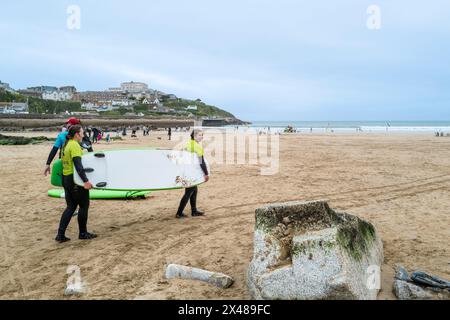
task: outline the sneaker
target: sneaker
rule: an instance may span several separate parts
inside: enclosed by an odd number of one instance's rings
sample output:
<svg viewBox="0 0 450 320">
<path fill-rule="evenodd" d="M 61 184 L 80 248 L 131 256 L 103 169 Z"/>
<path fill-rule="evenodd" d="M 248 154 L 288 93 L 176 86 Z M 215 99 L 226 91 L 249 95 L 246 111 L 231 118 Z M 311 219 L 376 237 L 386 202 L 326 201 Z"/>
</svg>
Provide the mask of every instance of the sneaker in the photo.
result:
<svg viewBox="0 0 450 320">
<path fill-rule="evenodd" d="M 59 236 L 59 235 L 55 238 L 55 242 L 56 241 L 60 243 L 64 243 L 69 241 L 72 239 L 65 237 L 67 236 Z"/>
<path fill-rule="evenodd" d="M 193 217 L 196 217 L 205 216 L 205 213 L 200 211 L 194 211 L 192 214 Z"/>
<path fill-rule="evenodd" d="M 86 233 L 82 233 L 79 235 L 79 239 L 82 240 L 90 240 L 94 239 L 98 237 L 96 234 L 87 232 Z"/>
<path fill-rule="evenodd" d="M 177 214 L 176 217 L 178 219 L 182 219 L 187 218 L 187 214 L 186 216 L 183 212 L 182 214 Z"/>
</svg>

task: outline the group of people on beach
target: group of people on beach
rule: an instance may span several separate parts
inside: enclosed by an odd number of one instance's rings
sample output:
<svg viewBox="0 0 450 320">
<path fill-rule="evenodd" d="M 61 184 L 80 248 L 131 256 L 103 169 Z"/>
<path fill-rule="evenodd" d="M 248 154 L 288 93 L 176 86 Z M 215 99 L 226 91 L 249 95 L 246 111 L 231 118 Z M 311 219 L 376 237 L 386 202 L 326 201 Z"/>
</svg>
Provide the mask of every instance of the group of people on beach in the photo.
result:
<svg viewBox="0 0 450 320">
<path fill-rule="evenodd" d="M 90 203 L 89 196 L 89 192 L 93 187 L 86 175 L 82 162 L 83 149 L 93 153 L 92 142 L 91 138 L 95 136 L 94 128 L 90 128 L 85 131 L 82 126 L 80 119 L 74 118 L 70 118 L 66 123 L 61 132 L 57 137 L 55 143 L 50 152 L 46 164 L 44 174 L 46 176 L 51 173 L 51 163 L 59 152 L 59 157 L 62 161 L 63 171 L 62 184 L 65 193 L 66 207 L 61 217 L 56 238 L 54 239 L 61 244 L 70 240 L 65 234 L 68 226 L 77 209 L 78 209 L 79 240 L 91 240 L 97 238 L 97 234 L 89 232 L 87 227 L 89 207 Z M 197 202 L 198 186 L 189 188 L 186 188 L 183 196 L 180 202 L 176 215 L 176 219 L 182 219 L 187 217 L 184 211 L 189 201 L 191 206 L 191 213 L 193 217 L 204 216 L 204 212 L 197 210 Z M 184 150 L 197 154 L 200 159 L 200 166 L 205 177 L 205 182 L 209 181 L 209 174 L 204 157 L 204 151 L 201 143 L 203 139 L 203 132 L 200 130 L 194 130 L 191 134 L 191 138 Z M 74 169 L 85 184 L 83 186 L 79 186 L 74 183 Z M 171 135 L 171 128 L 168 132 L 170 141 Z"/>
</svg>

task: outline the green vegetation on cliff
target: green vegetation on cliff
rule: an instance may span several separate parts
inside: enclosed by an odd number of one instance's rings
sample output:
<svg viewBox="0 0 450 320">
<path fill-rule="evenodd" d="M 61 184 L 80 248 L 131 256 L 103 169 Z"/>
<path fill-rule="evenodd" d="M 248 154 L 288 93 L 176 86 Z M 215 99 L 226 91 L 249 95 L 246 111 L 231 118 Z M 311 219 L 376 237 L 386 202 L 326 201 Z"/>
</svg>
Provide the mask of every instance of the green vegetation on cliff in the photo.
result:
<svg viewBox="0 0 450 320">
<path fill-rule="evenodd" d="M 19 94 L 13 93 L 12 93 L 3 89 L 0 89 L 0 102 L 26 102 L 27 100 L 27 98 Z"/>
<path fill-rule="evenodd" d="M 200 117 L 204 116 L 224 118 L 235 118 L 234 115 L 215 106 L 210 105 L 206 104 L 200 100 L 195 100 L 179 99 L 173 100 L 163 100 L 164 106 L 178 111 L 184 111 L 189 106 L 197 106 L 197 110 L 189 110 L 189 112 L 195 115 Z"/>
<path fill-rule="evenodd" d="M 68 101 L 59 101 L 45 100 L 37 98 L 29 97 L 29 113 L 35 113 L 56 114 L 63 113 L 67 111 L 72 112 L 82 111 L 80 102 Z"/>
</svg>

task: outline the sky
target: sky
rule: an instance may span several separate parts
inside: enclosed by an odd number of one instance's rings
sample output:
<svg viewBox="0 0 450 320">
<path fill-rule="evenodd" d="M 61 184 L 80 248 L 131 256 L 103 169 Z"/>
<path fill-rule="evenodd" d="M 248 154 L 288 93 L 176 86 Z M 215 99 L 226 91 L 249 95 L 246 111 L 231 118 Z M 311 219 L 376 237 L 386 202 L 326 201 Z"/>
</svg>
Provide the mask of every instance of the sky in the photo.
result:
<svg viewBox="0 0 450 320">
<path fill-rule="evenodd" d="M 40 85 L 75 85 L 78 90 L 101 90 L 118 86 L 125 81 L 143 81 L 153 88 L 185 98 L 197 98 L 231 112 L 241 119 L 250 121 L 361 120 L 450 120 L 450 0 L 415 1 L 407 0 L 309 0 L 226 0 L 126 0 L 36 0 L 3 1 L 0 10 L 0 80 L 17 89 Z M 68 28 L 67 22 L 75 16 L 67 11 L 72 4 L 80 9 L 80 29 Z M 368 20 L 379 22 L 379 29 L 368 28 Z M 373 5 L 377 6 L 379 15 L 367 9 Z"/>
</svg>

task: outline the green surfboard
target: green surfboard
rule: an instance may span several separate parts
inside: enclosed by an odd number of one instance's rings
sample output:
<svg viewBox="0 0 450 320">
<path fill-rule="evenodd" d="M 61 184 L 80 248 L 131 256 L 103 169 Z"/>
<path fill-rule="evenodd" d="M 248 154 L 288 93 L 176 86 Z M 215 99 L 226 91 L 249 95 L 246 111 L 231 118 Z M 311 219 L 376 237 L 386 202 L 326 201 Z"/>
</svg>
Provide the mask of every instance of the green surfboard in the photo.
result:
<svg viewBox="0 0 450 320">
<path fill-rule="evenodd" d="M 147 191 L 136 191 L 132 192 L 120 191 L 98 190 L 94 189 L 89 191 L 91 200 L 114 199 L 130 199 L 143 198 L 151 193 Z M 55 198 L 64 198 L 65 194 L 64 189 L 53 189 L 48 191 L 48 196 Z"/>
<path fill-rule="evenodd" d="M 63 170 L 62 161 L 61 159 L 57 159 L 54 163 L 52 168 L 51 177 L 51 184 L 54 186 L 58 187 L 62 187 L 62 176 Z"/>
</svg>

